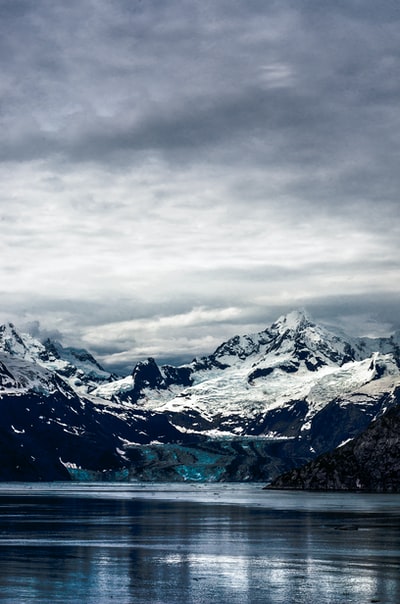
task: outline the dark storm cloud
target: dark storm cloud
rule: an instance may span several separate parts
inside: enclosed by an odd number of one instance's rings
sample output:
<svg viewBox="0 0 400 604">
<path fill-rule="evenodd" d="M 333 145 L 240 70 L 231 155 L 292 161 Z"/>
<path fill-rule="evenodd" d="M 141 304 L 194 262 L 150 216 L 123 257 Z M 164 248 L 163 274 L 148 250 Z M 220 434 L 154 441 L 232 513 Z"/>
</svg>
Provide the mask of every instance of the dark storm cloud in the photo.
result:
<svg viewBox="0 0 400 604">
<path fill-rule="evenodd" d="M 315 167 L 338 164 L 342 186 L 347 186 L 341 163 L 354 162 L 359 172 L 374 159 L 382 168 L 398 146 L 392 128 L 399 91 L 399 51 L 396 21 L 400 16 L 394 6 L 384 3 L 385 10 L 377 10 L 374 3 L 324 3 L 324 10 L 315 2 L 254 3 L 204 3 L 201 10 L 193 2 L 137 3 L 72 2 L 67 5 L 26 2 L 3 5 L 8 17 L 2 25 L 9 28 L 12 19 L 14 30 L 3 38 L 2 53 L 6 70 L 18 84 L 5 94 L 5 125 L 11 126 L 3 142 L 2 158 L 15 160 L 63 155 L 70 161 L 134 160 L 130 154 L 146 150 L 156 151 L 171 159 L 177 152 L 194 162 L 204 148 L 221 156 L 229 148 L 229 160 L 272 165 Z M 21 113 L 13 111 L 11 105 L 33 112 L 19 127 Z M 280 33 L 272 30 L 280 16 L 287 23 Z M 48 113 L 35 118 L 35 106 Z M 279 73 L 283 66 L 291 71 Z"/>
<path fill-rule="evenodd" d="M 0 156 L 3 161 L 26 161 L 34 159 L 128 165 L 140 161 L 144 153 L 156 153 L 174 166 L 210 158 L 226 168 L 237 166 L 300 171 L 298 177 L 283 185 L 283 189 L 308 203 L 339 204 L 344 200 L 393 202 L 400 184 L 396 161 L 399 145 L 396 133 L 400 59 L 398 28 L 399 11 L 393 4 L 385 3 L 378 9 L 373 2 L 327 3 L 300 2 L 262 3 L 202 3 L 201 10 L 194 2 L 148 3 L 73 2 L 66 4 L 20 2 L 4 4 L 4 34 L 1 54 L 9 84 L 3 97 L 3 138 Z M 281 30 L 273 31 L 277 23 L 283 22 Z"/>
</svg>

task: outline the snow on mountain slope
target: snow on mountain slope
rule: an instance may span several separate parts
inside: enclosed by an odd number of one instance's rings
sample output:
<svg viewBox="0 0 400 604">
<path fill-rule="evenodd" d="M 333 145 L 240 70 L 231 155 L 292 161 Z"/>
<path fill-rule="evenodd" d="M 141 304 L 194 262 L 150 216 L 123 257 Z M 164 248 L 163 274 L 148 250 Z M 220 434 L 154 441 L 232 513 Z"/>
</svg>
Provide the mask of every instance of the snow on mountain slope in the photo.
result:
<svg viewBox="0 0 400 604">
<path fill-rule="evenodd" d="M 116 378 L 111 374 L 103 369 L 90 353 L 84 349 L 65 348 L 58 342 L 48 339 L 43 343 L 28 334 L 19 332 L 11 322 L 0 326 L 0 351 L 14 358 L 19 358 L 39 365 L 59 375 L 75 389 L 80 392 L 85 393 L 93 389 L 102 383 Z"/>
<path fill-rule="evenodd" d="M 363 361 L 352 361 L 338 368 L 330 366 L 321 368 L 318 372 L 311 372 L 304 369 L 294 374 L 288 374 L 278 368 L 267 377 L 263 377 L 248 384 L 248 367 L 226 369 L 222 375 L 204 381 L 182 391 L 176 396 L 169 397 L 172 393 L 165 392 L 155 393 L 145 390 L 145 397 L 139 401 L 141 407 L 162 412 L 171 412 L 176 415 L 194 411 L 212 423 L 212 432 L 224 420 L 225 432 L 231 429 L 234 434 L 246 434 L 246 427 L 238 429 L 238 425 L 243 425 L 242 418 L 249 420 L 264 416 L 273 411 L 287 407 L 294 401 L 304 400 L 307 404 L 307 411 L 304 416 L 304 422 L 308 421 L 314 416 L 328 403 L 335 398 L 347 396 L 364 388 L 365 398 L 370 396 L 365 390 L 366 385 L 374 382 L 376 378 L 376 371 L 369 358 Z M 393 388 L 399 380 L 399 370 L 390 356 L 376 353 L 375 362 L 385 367 L 384 374 L 387 378 L 385 382 L 385 388 Z"/>
<path fill-rule="evenodd" d="M 224 343 L 210 356 L 195 360 L 192 364 L 195 369 L 199 370 L 214 367 L 220 369 L 235 365 L 247 359 L 253 359 L 254 367 L 262 371 L 263 365 L 267 367 L 276 366 L 287 361 L 294 364 L 286 367 L 287 371 L 296 370 L 301 366 L 313 371 L 324 365 L 339 364 L 357 358 L 357 354 L 345 340 L 312 322 L 304 312 L 294 311 L 280 318 L 268 328 L 259 333 L 243 336 L 236 336 Z M 257 371 L 255 377 L 259 377 Z"/>
<path fill-rule="evenodd" d="M 32 362 L 16 357 L 11 357 L 5 353 L 0 353 L 0 397 L 4 394 L 23 394 L 30 392 L 49 394 L 55 392 L 58 387 L 56 382 L 54 373 Z"/>
<path fill-rule="evenodd" d="M 348 396 L 364 388 L 364 399 L 371 396 L 364 387 L 385 377 L 385 389 L 393 388 L 400 380 L 400 373 L 394 354 L 371 353 L 374 343 L 388 351 L 393 343 L 381 340 L 372 342 L 348 338 L 316 324 L 304 313 L 296 311 L 280 318 L 264 331 L 246 336 L 236 336 L 219 346 L 214 353 L 177 369 L 186 373 L 187 385 L 167 379 L 171 376 L 170 368 L 158 367 L 153 359 L 138 364 L 130 377 L 100 386 L 93 392 L 96 396 L 133 403 L 140 408 L 172 414 L 178 427 L 180 418 L 194 413 L 192 427 L 184 420 L 185 429 L 213 433 L 220 428 L 233 434 L 246 434 L 252 420 L 259 420 L 274 411 L 290 407 L 294 401 L 304 401 L 303 412 L 304 425 L 333 399 Z M 381 390 L 371 387 L 371 392 Z M 199 416 L 205 421 L 198 421 Z"/>
</svg>

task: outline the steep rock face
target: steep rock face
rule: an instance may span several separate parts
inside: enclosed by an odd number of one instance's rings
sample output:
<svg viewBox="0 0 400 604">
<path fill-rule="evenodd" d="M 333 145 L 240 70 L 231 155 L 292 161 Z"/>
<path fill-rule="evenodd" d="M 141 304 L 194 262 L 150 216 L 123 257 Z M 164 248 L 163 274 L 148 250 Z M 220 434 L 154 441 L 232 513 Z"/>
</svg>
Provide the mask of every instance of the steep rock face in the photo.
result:
<svg viewBox="0 0 400 604">
<path fill-rule="evenodd" d="M 137 363 L 132 373 L 134 388 L 135 391 L 140 392 L 145 388 L 149 388 L 153 389 L 160 388 L 165 388 L 165 383 L 160 371 L 154 359 L 150 358 L 146 361 Z"/>
<path fill-rule="evenodd" d="M 353 440 L 305 465 L 282 475 L 272 482 L 268 488 L 287 489 L 326 490 L 385 492 L 400 492 L 400 388 L 397 388 L 392 395 L 390 408 L 380 417 L 372 422 L 367 429 Z"/>
<path fill-rule="evenodd" d="M 145 361 L 138 362 L 135 366 L 132 373 L 133 382 L 132 395 L 133 399 L 139 398 L 144 389 L 158 389 L 162 390 L 167 388 L 172 385 L 183 386 L 189 386 L 192 384 L 191 375 L 193 371 L 190 367 L 177 367 L 165 365 L 160 369 L 154 359 L 150 357 Z"/>
<path fill-rule="evenodd" d="M 166 387 L 174 385 L 186 387 L 191 386 L 193 382 L 191 377 L 193 372 L 191 367 L 184 366 L 180 367 L 176 367 L 169 365 L 162 365 L 162 372 L 164 376 L 164 382 Z"/>
</svg>

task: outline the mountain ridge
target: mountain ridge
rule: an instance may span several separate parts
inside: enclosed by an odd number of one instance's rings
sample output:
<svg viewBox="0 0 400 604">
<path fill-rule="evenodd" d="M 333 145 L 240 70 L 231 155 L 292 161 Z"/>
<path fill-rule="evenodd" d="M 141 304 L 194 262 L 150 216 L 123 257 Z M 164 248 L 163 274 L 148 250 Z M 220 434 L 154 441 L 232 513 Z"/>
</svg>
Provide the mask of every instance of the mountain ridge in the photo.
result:
<svg viewBox="0 0 400 604">
<path fill-rule="evenodd" d="M 210 418 L 214 413 L 221 420 L 221 409 L 230 407 L 230 412 L 238 414 L 245 412 L 252 417 L 261 411 L 266 412 L 297 399 L 307 399 L 310 416 L 337 395 L 349 392 L 375 380 L 378 374 L 396 377 L 399 372 L 395 357 L 377 352 L 371 353 L 372 346 L 367 346 L 363 340 L 346 342 L 337 335 L 318 326 L 302 313 L 295 312 L 280 318 L 268 328 L 259 333 L 243 336 L 235 336 L 222 344 L 209 356 L 194 359 L 191 363 L 173 369 L 179 372 L 179 379 L 171 379 L 171 366 L 159 366 L 154 359 L 137 363 L 131 376 L 99 387 L 94 394 L 116 401 L 126 401 L 154 409 L 161 408 L 165 411 L 184 410 L 189 407 Z M 223 402 L 230 385 L 234 385 L 229 392 L 230 401 Z M 145 376 L 149 377 L 150 367 L 152 374 L 151 383 Z"/>
<path fill-rule="evenodd" d="M 396 402 L 389 396 L 400 383 L 398 336 L 376 340 L 348 337 L 317 324 L 305 313 L 296 311 L 281 317 L 261 332 L 229 338 L 208 355 L 179 366 L 160 365 L 152 358 L 135 363 L 130 376 L 119 378 L 103 369 L 93 356 L 83 349 L 65 348 L 58 342 L 48 339 L 43 342 L 20 332 L 10 323 L 0 327 L 0 403 L 7 412 L 0 422 L 0 440 L 9 452 L 14 446 L 16 454 L 0 459 L 0 480 L 2 476 L 2 463 L 9 466 L 5 475 L 10 479 L 15 456 L 20 457 L 21 447 L 37 461 L 27 466 L 34 479 L 46 479 L 46 468 L 51 466 L 50 477 L 67 475 L 72 478 L 114 476 L 121 472 L 130 479 L 161 480 L 268 480 L 327 451 L 356 436 Z M 18 400 L 19 417 L 11 410 Z M 88 455 L 86 448 L 91 446 L 98 454 Z M 43 440 L 54 444 L 53 448 L 43 445 Z"/>
</svg>

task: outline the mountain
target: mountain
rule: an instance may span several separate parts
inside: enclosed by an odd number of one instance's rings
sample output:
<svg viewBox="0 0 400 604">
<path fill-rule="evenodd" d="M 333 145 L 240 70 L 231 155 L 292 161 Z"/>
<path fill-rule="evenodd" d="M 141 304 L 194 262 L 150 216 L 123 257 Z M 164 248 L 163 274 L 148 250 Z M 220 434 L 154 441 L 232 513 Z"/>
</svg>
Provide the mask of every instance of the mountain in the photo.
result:
<svg viewBox="0 0 400 604">
<path fill-rule="evenodd" d="M 153 480 L 259 480 L 265 482 L 328 451 L 357 436 L 375 419 L 397 403 L 392 394 L 400 382 L 399 337 L 372 339 L 351 338 L 342 333 L 316 324 L 304 313 L 296 311 L 284 316 L 259 333 L 233 337 L 210 354 L 178 367 L 158 364 L 152 357 L 137 363 L 129 376 L 119 379 L 102 368 L 88 351 L 65 347 L 54 341 L 41 342 L 8 324 L 0 327 L 0 402 L 3 412 L 0 418 L 0 443 L 4 452 L 0 459 L 0 480 L 22 475 L 15 460 L 23 448 L 25 475 L 35 479 L 106 477 Z"/>
<path fill-rule="evenodd" d="M 396 406 L 391 407 L 381 416 L 370 424 L 368 428 L 357 437 L 331 452 L 322 455 L 312 462 L 281 475 L 265 488 L 276 489 L 328 490 L 345 491 L 390 492 L 400 492 L 400 388 L 396 388 L 392 395 L 396 402 Z"/>
<path fill-rule="evenodd" d="M 117 377 L 105 370 L 101 366 L 87 350 L 72 348 L 65 348 L 58 342 L 48 338 L 43 342 L 27 334 L 19 332 L 11 322 L 0 326 L 0 351 L 14 358 L 24 359 L 29 362 L 37 364 L 61 376 L 77 391 L 85 393 L 96 387 L 101 383 L 111 381 Z"/>
<path fill-rule="evenodd" d="M 216 432 L 234 436 L 261 436 L 267 438 L 290 438 L 311 435 L 315 441 L 315 427 L 320 416 L 327 420 L 334 408 L 341 408 L 341 415 L 354 415 L 354 430 L 358 427 L 360 413 L 365 416 L 368 423 L 377 411 L 375 407 L 384 392 L 391 389 L 399 379 L 399 366 L 395 356 L 396 342 L 347 339 L 315 324 L 304 313 L 294 312 L 279 319 L 264 331 L 255 334 L 235 337 L 219 346 L 214 353 L 177 368 L 166 366 L 158 367 L 154 359 L 138 363 L 129 377 L 99 386 L 93 393 L 97 396 L 119 403 L 128 402 L 144 409 L 163 411 L 180 430 L 211 435 Z M 374 344 L 384 349 L 385 353 L 374 351 Z M 332 435 L 327 433 L 324 439 L 330 439 Z M 318 448 L 326 446 L 315 442 Z"/>
<path fill-rule="evenodd" d="M 108 476 L 115 478 L 125 474 L 131 462 L 124 449 L 129 445 L 149 444 L 153 442 L 166 443 L 185 442 L 185 436 L 172 426 L 163 415 L 129 408 L 85 395 L 74 390 L 64 378 L 35 362 L 0 352 L 0 480 L 67 480 L 72 477 L 104 479 Z"/>
</svg>

